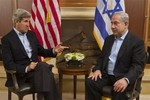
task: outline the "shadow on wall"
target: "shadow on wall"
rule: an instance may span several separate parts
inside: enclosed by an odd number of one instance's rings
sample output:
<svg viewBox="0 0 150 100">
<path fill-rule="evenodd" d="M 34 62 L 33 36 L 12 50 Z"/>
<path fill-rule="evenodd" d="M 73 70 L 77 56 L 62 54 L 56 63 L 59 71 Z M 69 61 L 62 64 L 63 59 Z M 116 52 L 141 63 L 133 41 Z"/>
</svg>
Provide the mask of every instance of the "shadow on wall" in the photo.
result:
<svg viewBox="0 0 150 100">
<path fill-rule="evenodd" d="M 150 55 L 150 47 L 148 47 L 148 50 L 147 50 Z M 150 58 L 149 56 L 148 61 L 147 63 L 150 64 Z"/>
<path fill-rule="evenodd" d="M 2 45 L 0 43 L 0 61 L 2 61 L 2 55 L 1 50 L 2 52 L 1 48 L 2 50 Z"/>
<path fill-rule="evenodd" d="M 88 64 L 92 65 L 96 64 L 98 58 L 101 52 L 96 42 L 97 41 L 89 41 L 89 40 L 86 36 L 84 32 L 81 32 L 77 34 L 73 37 L 72 37 L 69 39 L 63 42 L 63 45 L 67 46 L 70 48 L 65 50 L 64 51 L 59 57 L 58 55 L 56 61 L 57 65 L 59 63 L 65 62 L 65 60 L 64 55 L 69 52 L 79 52 L 84 54 L 85 55 L 85 59 L 83 60 L 83 64 Z"/>
<path fill-rule="evenodd" d="M 95 64 L 101 52 L 93 35 L 93 27 L 94 23 L 93 19 L 86 20 L 82 19 L 83 20 L 79 19 L 64 19 L 62 20 L 61 31 L 61 40 L 63 43 L 63 45 L 66 45 L 70 47 L 69 49 L 63 51 L 63 53 L 59 56 L 57 57 L 56 61 L 57 65 L 59 63 L 61 63 L 65 61 L 64 56 L 66 53 L 71 52 L 79 52 L 85 54 L 85 58 L 83 62 L 83 63 L 88 64 Z"/>
</svg>

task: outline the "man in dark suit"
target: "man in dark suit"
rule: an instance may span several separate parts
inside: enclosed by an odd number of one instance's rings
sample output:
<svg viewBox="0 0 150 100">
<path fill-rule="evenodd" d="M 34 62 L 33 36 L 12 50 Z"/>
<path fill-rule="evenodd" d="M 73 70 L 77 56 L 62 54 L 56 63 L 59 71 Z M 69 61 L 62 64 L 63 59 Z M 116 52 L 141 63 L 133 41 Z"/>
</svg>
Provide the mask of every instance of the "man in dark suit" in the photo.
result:
<svg viewBox="0 0 150 100">
<path fill-rule="evenodd" d="M 43 63 L 39 61 L 38 56 L 51 57 L 56 57 L 57 53 L 64 51 L 62 50 L 69 47 L 62 46 L 61 44 L 58 45 L 54 48 L 44 49 L 40 44 L 36 37 L 35 33 L 29 30 L 29 25 L 31 14 L 27 11 L 23 9 L 18 9 L 14 12 L 13 17 L 13 22 L 14 26 L 12 30 L 2 38 L 2 58 L 4 63 L 4 67 L 9 70 L 14 70 L 16 71 L 17 79 L 19 85 L 24 83 L 29 82 L 34 86 L 35 90 L 40 96 L 37 97 L 39 97 L 38 100 L 42 100 L 41 95 L 42 97 L 43 95 L 45 100 L 59 100 L 59 97 L 58 92 L 56 88 L 55 82 L 53 74 L 50 69 L 48 64 L 43 62 Z M 7 73 L 7 77 L 6 86 L 13 86 L 12 78 L 11 78 L 10 74 Z"/>
<path fill-rule="evenodd" d="M 111 99 L 114 100 L 128 100 L 126 96 L 126 91 L 130 89 L 137 78 L 143 70 L 144 68 L 145 53 L 144 48 L 144 44 L 143 40 L 132 34 L 128 31 L 129 21 L 129 17 L 127 13 L 122 12 L 118 12 L 113 15 L 111 22 L 111 27 L 113 34 L 107 37 L 105 40 L 104 44 L 100 58 L 97 62 L 97 63 L 93 69 L 93 73 L 86 80 L 86 87 L 87 99 L 90 100 L 100 100 L 102 87 L 108 85 L 112 85 L 113 87 L 113 95 Z"/>
</svg>

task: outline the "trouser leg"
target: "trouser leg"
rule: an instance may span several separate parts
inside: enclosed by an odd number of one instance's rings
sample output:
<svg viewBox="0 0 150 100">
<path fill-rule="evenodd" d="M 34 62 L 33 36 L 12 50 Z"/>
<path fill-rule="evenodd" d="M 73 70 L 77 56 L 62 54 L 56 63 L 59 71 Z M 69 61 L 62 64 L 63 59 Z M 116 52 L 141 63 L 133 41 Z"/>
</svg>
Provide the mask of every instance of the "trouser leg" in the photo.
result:
<svg viewBox="0 0 150 100">
<path fill-rule="evenodd" d="M 52 84 L 52 86 L 50 90 L 51 91 L 45 92 L 44 93 L 44 100 L 60 100 L 60 96 L 58 90 L 58 88 L 55 82 L 55 81 L 54 77 L 53 80 L 51 84 Z"/>
<path fill-rule="evenodd" d="M 39 62 L 34 71 L 34 75 L 33 80 L 34 78 L 34 83 L 35 91 L 39 93 L 43 93 L 44 97 L 44 100 L 59 100 L 58 90 L 55 82 L 54 75 L 52 72 L 50 67 L 47 63 Z"/>
<path fill-rule="evenodd" d="M 89 100 L 100 100 L 101 94 L 99 90 L 95 89 L 96 87 L 94 85 L 95 81 L 94 83 L 91 79 L 87 78 L 85 83 L 86 93 L 86 99 Z"/>
<path fill-rule="evenodd" d="M 103 75 L 101 79 L 99 77 L 96 81 L 91 79 L 92 78 L 87 78 L 85 82 L 86 94 L 87 98 L 85 99 L 90 100 L 100 100 L 100 99 L 102 95 L 102 90 L 103 86 L 109 85 L 113 85 L 112 79 L 107 75 Z"/>
<path fill-rule="evenodd" d="M 113 92 L 112 100 L 128 100 L 127 95 L 126 97 L 126 92 Z"/>
<path fill-rule="evenodd" d="M 44 94 L 42 93 L 37 93 L 37 100 L 43 100 Z"/>
<path fill-rule="evenodd" d="M 109 78 L 105 78 L 105 77 L 101 79 L 99 77 L 96 81 L 91 79 L 92 78 L 87 78 L 85 84 L 86 90 L 86 94 L 87 98 L 85 99 L 90 100 L 100 100 L 100 99 L 102 95 L 101 90 L 102 92 L 102 87 L 106 85 L 109 85 L 111 82 Z"/>
</svg>

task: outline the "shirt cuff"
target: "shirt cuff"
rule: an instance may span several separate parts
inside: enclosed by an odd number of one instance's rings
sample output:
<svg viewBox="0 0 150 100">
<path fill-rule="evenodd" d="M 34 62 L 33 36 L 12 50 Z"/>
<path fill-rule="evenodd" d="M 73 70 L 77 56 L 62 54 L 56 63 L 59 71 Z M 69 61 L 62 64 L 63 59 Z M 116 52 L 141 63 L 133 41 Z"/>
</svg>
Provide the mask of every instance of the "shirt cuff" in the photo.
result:
<svg viewBox="0 0 150 100">
<path fill-rule="evenodd" d="M 54 47 L 52 51 L 54 55 L 58 54 L 56 53 Z"/>
<path fill-rule="evenodd" d="M 28 65 L 25 69 L 25 73 L 28 73 Z"/>
<path fill-rule="evenodd" d="M 124 79 L 126 80 L 128 84 L 130 83 L 128 79 L 128 78 L 125 77 Z"/>
</svg>

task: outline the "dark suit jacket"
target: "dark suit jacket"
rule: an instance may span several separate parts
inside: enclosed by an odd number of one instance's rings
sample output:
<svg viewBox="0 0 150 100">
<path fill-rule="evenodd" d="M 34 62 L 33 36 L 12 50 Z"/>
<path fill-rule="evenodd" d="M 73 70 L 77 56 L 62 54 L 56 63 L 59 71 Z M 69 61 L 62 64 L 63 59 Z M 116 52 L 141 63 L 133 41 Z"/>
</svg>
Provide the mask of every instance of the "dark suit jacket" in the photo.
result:
<svg viewBox="0 0 150 100">
<path fill-rule="evenodd" d="M 31 58 L 29 58 L 19 38 L 14 30 L 11 30 L 9 33 L 2 38 L 2 58 L 4 63 L 4 67 L 7 69 L 14 70 L 17 72 L 17 79 L 19 84 L 24 83 L 26 79 L 26 77 L 25 68 L 29 65 L 31 61 L 33 62 L 37 62 L 39 61 L 38 56 L 39 56 L 50 57 L 48 56 L 55 57 L 56 55 L 57 54 L 53 54 L 52 49 L 44 49 L 40 44 L 36 37 L 35 33 L 31 31 L 28 31 L 27 33 L 27 37 L 31 45 L 32 49 L 32 54 Z M 13 85 L 12 80 L 9 74 L 7 74 L 7 79 L 6 86 L 11 86 Z"/>
<path fill-rule="evenodd" d="M 128 33 L 124 40 L 120 49 L 118 55 L 115 66 L 114 71 L 114 73 L 115 77 L 119 79 L 125 77 L 129 79 L 130 84 L 132 84 L 134 83 L 136 79 L 143 70 L 144 69 L 145 53 L 144 48 L 144 44 L 143 40 L 142 40 L 136 36 L 130 33 Z M 107 68 L 109 57 L 114 40 L 114 35 L 109 35 L 105 40 L 105 41 L 100 58 L 98 61 L 98 62 L 94 68 L 93 67 L 93 71 L 97 70 L 97 69 L 101 70 L 103 74 L 106 73 L 107 75 Z"/>
</svg>

